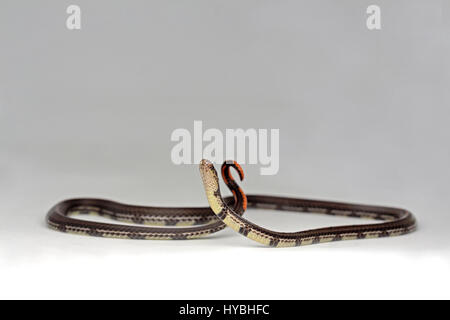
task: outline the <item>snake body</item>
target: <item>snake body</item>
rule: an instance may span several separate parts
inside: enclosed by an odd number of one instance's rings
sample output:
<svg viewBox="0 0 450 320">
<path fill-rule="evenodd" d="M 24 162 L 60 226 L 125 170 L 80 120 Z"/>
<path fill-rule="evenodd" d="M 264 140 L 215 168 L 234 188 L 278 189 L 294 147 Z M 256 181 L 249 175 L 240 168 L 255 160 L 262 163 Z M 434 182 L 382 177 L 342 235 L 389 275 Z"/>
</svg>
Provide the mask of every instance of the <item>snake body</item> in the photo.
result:
<svg viewBox="0 0 450 320">
<path fill-rule="evenodd" d="M 221 172 L 223 180 L 232 193 L 234 197 L 221 198 L 217 171 L 209 161 L 203 159 L 200 164 L 200 172 L 210 207 L 189 208 L 185 207 L 151 207 L 128 205 L 101 199 L 74 199 L 62 201 L 51 208 L 47 215 L 46 221 L 49 227 L 56 230 L 71 233 L 94 236 L 134 239 L 192 239 L 218 232 L 227 226 L 246 237 L 268 246 L 277 247 L 288 247 L 342 240 L 374 238 L 402 235 L 414 231 L 416 227 L 416 220 L 410 212 L 404 209 L 336 202 L 262 195 L 245 195 L 230 173 L 232 167 L 238 172 L 241 181 L 244 177 L 243 169 L 235 162 L 226 161 L 222 166 Z M 329 227 L 297 232 L 277 232 L 259 226 L 242 217 L 247 207 L 252 208 L 303 212 L 383 220 L 383 223 Z M 77 214 L 91 214 L 105 216 L 119 221 L 150 225 L 153 227 L 103 223 L 83 220 L 70 217 Z"/>
<path fill-rule="evenodd" d="M 65 200 L 57 204 L 50 209 L 46 217 L 47 225 L 52 229 L 64 232 L 85 235 L 114 238 L 160 240 L 166 239 L 179 240 L 197 238 L 220 231 L 226 227 L 213 213 L 209 207 L 153 207 L 129 205 L 107 200 L 99 199 L 82 198 Z M 243 179 L 243 169 L 235 162 L 225 162 L 222 166 L 222 177 L 233 194 L 232 198 L 224 199 L 230 206 L 233 202 L 233 207 L 237 214 L 243 214 L 246 207 L 246 198 L 242 190 L 234 181 L 230 173 L 230 168 L 236 169 Z M 102 223 L 73 218 L 73 215 L 97 215 L 128 223 L 143 224 L 153 227 Z"/>
<path fill-rule="evenodd" d="M 297 232 L 278 232 L 261 227 L 247 220 L 235 212 L 221 197 L 217 173 L 212 163 L 203 159 L 200 164 L 200 170 L 208 201 L 212 210 L 226 225 L 240 234 L 259 243 L 274 247 L 289 247 L 321 243 L 333 241 L 373 238 L 395 236 L 413 232 L 416 228 L 416 220 L 408 210 L 395 208 L 323 201 L 266 196 L 247 196 L 248 206 L 278 210 L 297 211 L 365 218 L 369 218 L 387 221 L 382 223 L 331 227 Z"/>
</svg>

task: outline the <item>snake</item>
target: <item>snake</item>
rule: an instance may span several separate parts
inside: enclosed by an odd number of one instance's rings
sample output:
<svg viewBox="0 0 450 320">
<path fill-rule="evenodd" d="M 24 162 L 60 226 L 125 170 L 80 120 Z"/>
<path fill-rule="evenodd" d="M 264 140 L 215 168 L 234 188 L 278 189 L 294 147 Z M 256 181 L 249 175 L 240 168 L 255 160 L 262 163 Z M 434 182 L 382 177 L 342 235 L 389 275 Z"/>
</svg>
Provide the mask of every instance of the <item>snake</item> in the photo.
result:
<svg viewBox="0 0 450 320">
<path fill-rule="evenodd" d="M 271 247 L 292 247 L 343 240 L 366 239 L 396 236 L 413 232 L 417 227 L 416 219 L 409 210 L 397 208 L 369 205 L 265 195 L 247 195 L 232 176 L 230 168 L 237 170 L 240 181 L 244 181 L 244 173 L 241 166 L 235 161 L 225 161 L 221 168 L 221 175 L 224 183 L 232 193 L 232 197 L 221 197 L 218 174 L 214 166 L 210 161 L 202 159 L 199 166 L 201 176 L 209 207 L 154 207 L 130 205 L 108 200 L 91 198 L 70 199 L 59 202 L 48 211 L 46 218 L 47 225 L 52 229 L 64 232 L 84 235 L 128 239 L 169 240 L 183 240 L 204 237 L 222 230 L 227 227 L 252 240 Z M 327 227 L 295 232 L 280 232 L 261 227 L 244 218 L 244 213 L 248 208 L 312 213 L 379 220 L 384 222 Z M 110 224 L 79 219 L 72 217 L 80 214 L 97 215 L 128 223 L 151 225 L 149 226 L 139 226 L 119 224 Z"/>
<path fill-rule="evenodd" d="M 277 210 L 296 211 L 364 218 L 368 218 L 385 221 L 380 223 L 328 227 L 296 232 L 280 232 L 264 228 L 249 221 L 240 215 L 223 200 L 220 191 L 218 176 L 213 164 L 207 160 L 203 159 L 200 164 L 200 172 L 208 201 L 213 212 L 226 225 L 238 233 L 252 240 L 271 247 L 289 247 L 323 243 L 332 241 L 377 238 L 402 235 L 416 230 L 417 226 L 416 220 L 410 211 L 404 209 L 385 207 L 303 199 L 268 196 L 247 196 L 248 206 L 253 207 Z"/>
<path fill-rule="evenodd" d="M 55 230 L 75 234 L 112 238 L 158 240 L 180 240 L 197 238 L 220 231 L 227 226 L 217 218 L 209 207 L 156 207 L 129 205 L 109 200 L 92 198 L 78 198 L 74 199 L 63 200 L 52 207 L 47 214 L 46 219 L 48 227 Z M 231 167 L 238 171 L 240 178 L 244 178 L 242 167 L 235 161 L 225 161 L 222 166 L 222 178 L 234 196 L 223 200 L 233 207 L 234 211 L 238 214 L 243 214 L 246 209 L 247 202 L 245 194 L 232 177 L 230 171 Z M 139 226 L 105 223 L 74 218 L 79 215 L 100 216 L 127 223 L 146 225 L 147 226 Z"/>
</svg>

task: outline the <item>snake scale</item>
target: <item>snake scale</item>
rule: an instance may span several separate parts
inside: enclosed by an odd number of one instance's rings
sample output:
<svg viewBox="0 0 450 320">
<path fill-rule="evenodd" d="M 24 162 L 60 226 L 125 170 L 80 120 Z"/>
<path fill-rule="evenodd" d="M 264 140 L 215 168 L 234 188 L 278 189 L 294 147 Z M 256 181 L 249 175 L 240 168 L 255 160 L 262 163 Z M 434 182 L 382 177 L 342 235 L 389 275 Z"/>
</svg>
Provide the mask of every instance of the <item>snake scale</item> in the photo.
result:
<svg viewBox="0 0 450 320">
<path fill-rule="evenodd" d="M 152 207 L 128 205 L 101 199 L 74 199 L 62 201 L 51 208 L 47 215 L 46 220 L 49 227 L 56 230 L 71 233 L 95 236 L 132 239 L 192 239 L 218 232 L 227 226 L 244 236 L 265 245 L 276 247 L 288 247 L 322 243 L 331 241 L 376 238 L 401 235 L 414 231 L 416 227 L 416 220 L 410 212 L 404 209 L 337 202 L 259 195 L 245 195 L 230 173 L 231 167 L 237 171 L 241 182 L 245 176 L 239 163 L 231 161 L 224 162 L 221 169 L 222 178 L 234 197 L 221 198 L 218 175 L 212 163 L 203 159 L 200 164 L 200 172 L 210 207 Z M 384 222 L 378 223 L 329 227 L 296 232 L 278 232 L 261 227 L 245 219 L 243 215 L 247 208 L 252 208 L 303 212 L 380 220 Z M 72 218 L 77 214 L 85 214 L 98 215 L 125 222 L 150 225 L 152 227 L 102 223 Z"/>
</svg>

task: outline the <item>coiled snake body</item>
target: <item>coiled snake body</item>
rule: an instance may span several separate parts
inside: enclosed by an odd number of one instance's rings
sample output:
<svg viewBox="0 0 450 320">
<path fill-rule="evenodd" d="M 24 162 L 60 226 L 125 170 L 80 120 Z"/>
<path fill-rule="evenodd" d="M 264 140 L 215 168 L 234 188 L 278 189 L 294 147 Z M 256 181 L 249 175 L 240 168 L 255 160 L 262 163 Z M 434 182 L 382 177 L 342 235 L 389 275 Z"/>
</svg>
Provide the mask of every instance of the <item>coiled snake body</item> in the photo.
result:
<svg viewBox="0 0 450 320">
<path fill-rule="evenodd" d="M 242 181 L 244 177 L 242 169 L 236 162 L 225 162 L 222 166 L 221 174 L 225 183 L 234 196 L 223 199 L 221 196 L 217 172 L 211 162 L 203 159 L 200 164 L 200 172 L 210 207 L 188 208 L 150 207 L 126 205 L 111 201 L 98 199 L 75 199 L 63 201 L 54 206 L 47 215 L 47 223 L 49 227 L 60 231 L 93 236 L 136 239 L 191 239 L 214 233 L 223 229 L 227 226 L 246 237 L 266 245 L 276 247 L 287 247 L 314 244 L 333 241 L 397 236 L 416 230 L 416 221 L 412 214 L 404 209 L 315 200 L 259 195 L 245 195 L 230 173 L 230 168 L 236 169 Z M 315 229 L 297 232 L 279 232 L 260 227 L 242 217 L 246 207 L 288 211 L 294 211 L 384 220 L 385 222 L 372 224 L 341 226 Z M 97 214 L 121 221 L 151 225 L 151 227 L 111 224 L 81 220 L 69 217 L 76 214 Z"/>
</svg>

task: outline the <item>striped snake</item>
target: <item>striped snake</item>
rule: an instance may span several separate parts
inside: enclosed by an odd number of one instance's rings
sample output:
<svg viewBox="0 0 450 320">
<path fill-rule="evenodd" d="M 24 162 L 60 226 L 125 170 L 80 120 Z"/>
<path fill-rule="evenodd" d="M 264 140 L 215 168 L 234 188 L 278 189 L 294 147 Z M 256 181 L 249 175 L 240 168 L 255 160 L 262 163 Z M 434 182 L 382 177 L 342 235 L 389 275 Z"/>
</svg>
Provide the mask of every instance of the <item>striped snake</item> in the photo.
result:
<svg viewBox="0 0 450 320">
<path fill-rule="evenodd" d="M 200 164 L 200 172 L 210 208 L 204 207 L 193 208 L 181 207 L 149 207 L 128 205 L 101 199 L 75 199 L 62 201 L 54 206 L 47 215 L 47 223 L 50 228 L 65 232 L 95 236 L 135 239 L 193 239 L 220 231 L 227 226 L 246 237 L 263 244 L 274 247 L 288 247 L 343 240 L 374 238 L 402 235 L 414 231 L 416 227 L 416 221 L 413 215 L 407 210 L 395 208 L 352 204 L 348 203 L 258 195 L 245 195 L 230 173 L 230 169 L 235 168 L 242 182 L 244 175 L 241 166 L 235 162 L 227 161 L 222 165 L 221 174 L 225 183 L 232 193 L 233 197 L 221 198 L 218 175 L 212 163 L 203 159 Z M 254 208 L 303 212 L 373 219 L 386 221 L 381 223 L 330 227 L 297 232 L 277 232 L 259 226 L 242 217 L 247 208 Z M 145 227 L 95 222 L 71 218 L 76 214 L 95 214 L 126 222 L 151 225 L 154 227 Z"/>
<path fill-rule="evenodd" d="M 223 229 L 227 226 L 219 220 L 208 207 L 152 207 L 128 205 L 107 200 L 82 198 L 83 199 L 71 199 L 60 202 L 50 209 L 46 218 L 47 224 L 50 228 L 60 231 L 84 235 L 116 238 L 157 240 L 158 239 L 189 239 L 196 238 L 217 232 Z M 243 180 L 243 171 L 240 165 L 235 162 L 225 162 L 222 166 L 222 176 L 224 181 L 233 194 L 233 198 L 227 198 L 223 201 L 233 206 L 235 214 L 243 214 L 246 208 L 246 196 L 231 176 L 230 168 L 236 169 Z M 78 214 L 89 215 L 97 215 L 128 223 L 151 225 L 152 227 L 137 226 L 117 224 L 110 224 L 77 219 L 71 217 Z"/>
</svg>

